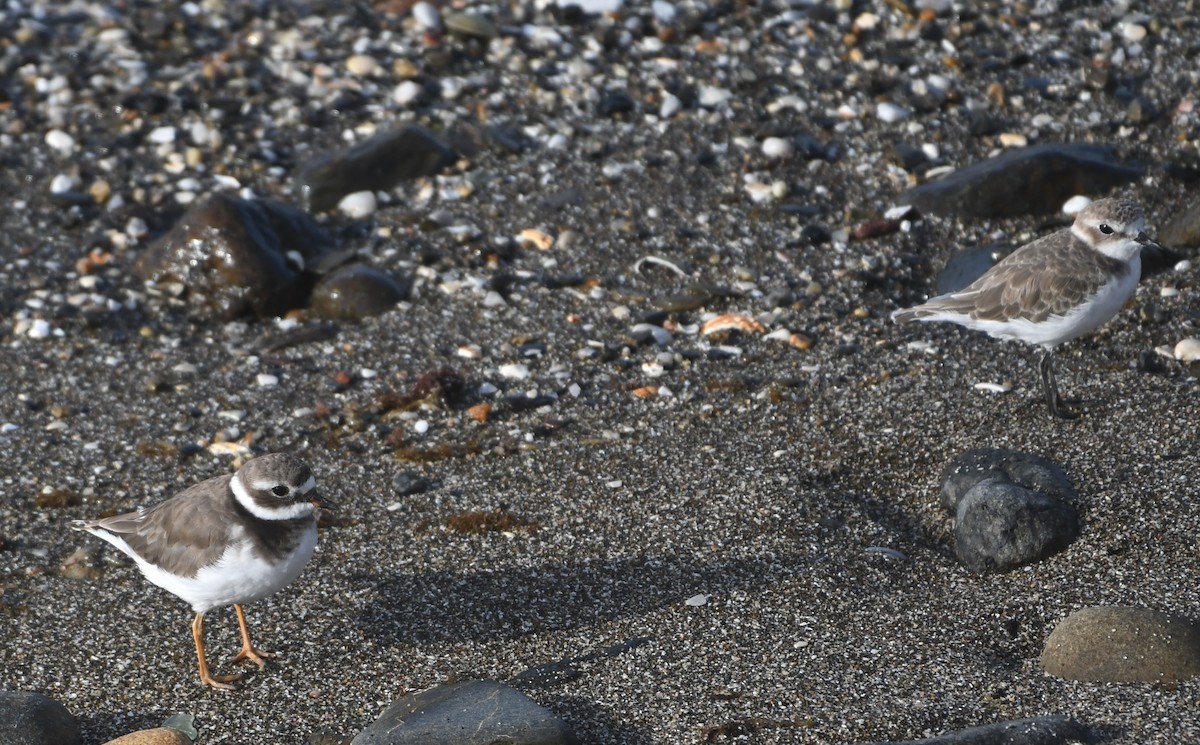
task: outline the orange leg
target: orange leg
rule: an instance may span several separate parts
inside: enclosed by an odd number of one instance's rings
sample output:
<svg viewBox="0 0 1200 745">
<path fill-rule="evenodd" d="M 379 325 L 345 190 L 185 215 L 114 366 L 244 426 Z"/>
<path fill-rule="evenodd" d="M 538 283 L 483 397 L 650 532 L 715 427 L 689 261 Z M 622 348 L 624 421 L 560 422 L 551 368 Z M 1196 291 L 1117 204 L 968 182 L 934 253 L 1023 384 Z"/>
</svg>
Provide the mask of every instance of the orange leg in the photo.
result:
<svg viewBox="0 0 1200 745">
<path fill-rule="evenodd" d="M 198 658 L 200 679 L 202 683 L 219 689 L 228 690 L 235 689 L 229 683 L 240 678 L 240 675 L 234 675 L 212 676 L 207 665 L 203 639 L 203 613 L 197 613 L 192 625 L 192 630 Z"/>
<path fill-rule="evenodd" d="M 239 623 L 243 644 L 242 648 L 231 662 L 236 663 L 247 659 L 255 663 L 261 670 L 265 665 L 265 660 L 262 658 L 271 656 L 270 653 L 254 648 L 251 642 L 245 617 L 242 607 L 238 604 L 233 605 Z"/>
</svg>

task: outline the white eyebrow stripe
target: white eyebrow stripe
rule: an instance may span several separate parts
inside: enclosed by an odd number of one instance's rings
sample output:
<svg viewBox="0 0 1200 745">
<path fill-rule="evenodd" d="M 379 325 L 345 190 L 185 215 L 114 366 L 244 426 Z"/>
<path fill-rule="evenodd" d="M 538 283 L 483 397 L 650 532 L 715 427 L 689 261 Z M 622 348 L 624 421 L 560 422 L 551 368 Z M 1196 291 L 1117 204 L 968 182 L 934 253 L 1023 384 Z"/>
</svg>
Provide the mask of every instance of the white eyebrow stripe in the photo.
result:
<svg viewBox="0 0 1200 745">
<path fill-rule="evenodd" d="M 315 477 L 311 475 L 302 486 L 297 490 L 301 494 L 305 494 L 313 490 L 316 486 Z"/>
</svg>

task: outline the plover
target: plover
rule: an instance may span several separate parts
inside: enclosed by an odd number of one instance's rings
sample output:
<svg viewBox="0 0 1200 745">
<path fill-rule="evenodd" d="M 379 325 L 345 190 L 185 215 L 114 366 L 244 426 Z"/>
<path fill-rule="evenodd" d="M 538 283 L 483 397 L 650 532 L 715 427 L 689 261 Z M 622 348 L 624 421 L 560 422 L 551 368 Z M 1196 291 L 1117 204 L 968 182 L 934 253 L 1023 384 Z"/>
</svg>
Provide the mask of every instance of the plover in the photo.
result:
<svg viewBox="0 0 1200 745">
<path fill-rule="evenodd" d="M 317 544 L 316 507 L 332 508 L 332 504 L 318 494 L 312 472 L 306 464 L 290 454 L 274 453 L 251 459 L 233 474 L 205 480 L 152 507 L 102 519 L 73 521 L 70 527 L 97 535 L 131 557 L 148 580 L 188 602 L 196 613 L 192 625 L 201 682 L 225 690 L 241 675 L 212 676 L 208 670 L 203 639 L 204 613 L 214 608 L 233 605 L 244 644 L 232 662 L 248 660 L 263 668 L 266 653 L 252 646 L 242 605 L 271 595 L 295 580 L 311 557 Z"/>
<path fill-rule="evenodd" d="M 1039 345 L 1045 349 L 1039 365 L 1045 398 L 1051 415 L 1061 418 L 1071 418 L 1062 408 L 1053 367 L 1053 351 L 1058 344 L 1092 332 L 1112 318 L 1134 292 L 1141 273 L 1140 249 L 1145 245 L 1158 246 L 1144 233 L 1144 215 L 1139 205 L 1130 199 L 1108 198 L 1094 201 L 1078 213 L 1070 227 L 1035 240 L 1017 249 L 964 289 L 935 297 L 921 305 L 895 311 L 891 317 L 897 324 L 912 321 L 947 321 L 985 332 L 994 337 Z"/>
</svg>

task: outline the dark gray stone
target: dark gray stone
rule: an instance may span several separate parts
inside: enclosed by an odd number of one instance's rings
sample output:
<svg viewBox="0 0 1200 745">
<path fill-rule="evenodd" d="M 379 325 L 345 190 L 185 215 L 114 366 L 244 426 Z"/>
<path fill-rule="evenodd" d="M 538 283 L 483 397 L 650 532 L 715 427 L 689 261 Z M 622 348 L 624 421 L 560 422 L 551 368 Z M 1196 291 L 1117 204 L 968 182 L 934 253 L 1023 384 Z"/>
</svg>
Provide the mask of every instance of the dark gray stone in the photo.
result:
<svg viewBox="0 0 1200 745">
<path fill-rule="evenodd" d="M 0 691 L 0 743 L 7 745 L 75 745 L 82 742 L 79 723 L 63 704 L 36 692 Z"/>
<path fill-rule="evenodd" d="M 935 290 L 938 295 L 954 292 L 962 289 L 981 276 L 1012 251 L 1014 247 L 1010 244 L 983 244 L 969 247 L 953 254 L 947 261 L 943 269 L 938 272 L 935 279 Z"/>
<path fill-rule="evenodd" d="M 397 700 L 371 725 L 353 738 L 352 745 L 436 745 L 440 743 L 459 745 L 567 745 L 578 742 L 564 721 L 517 690 L 496 681 L 483 680 L 461 682 L 432 688 Z"/>
<path fill-rule="evenodd" d="M 1043 457 L 1006 449 L 992 448 L 968 449 L 948 463 L 942 472 L 941 504 L 949 513 L 955 513 L 962 498 L 977 484 L 987 479 L 1002 479 L 1034 491 L 1042 492 L 1057 499 L 1072 503 L 1077 500 L 1077 494 L 1065 472 L 1056 464 Z"/>
<path fill-rule="evenodd" d="M 456 159 L 456 153 L 433 133 L 423 127 L 412 125 L 377 135 L 349 149 L 321 156 L 303 166 L 295 178 L 297 195 L 302 205 L 311 212 L 320 212 L 334 208 L 346 194 L 367 190 L 389 190 L 401 181 L 437 174 Z"/>
<path fill-rule="evenodd" d="M 247 200 L 219 192 L 190 209 L 169 232 L 140 255 L 132 268 L 138 277 L 159 284 L 182 283 L 192 314 L 204 319 L 229 320 L 250 314 L 262 318 L 277 316 L 304 305 L 314 278 L 310 270 L 332 249 L 332 240 L 307 214 L 287 205 L 269 200 Z"/>
<path fill-rule="evenodd" d="M 1187 619 L 1148 609 L 1113 606 L 1080 608 L 1058 624 L 1047 640 L 1041 659 L 1042 669 L 1058 677 L 1091 682 L 1128 682 L 1171 683 L 1192 678 L 1200 674 L 1200 630 L 1195 623 Z"/>
<path fill-rule="evenodd" d="M 992 478 L 978 483 L 959 501 L 955 523 L 955 549 L 957 557 L 967 568 L 975 572 L 1006 571 L 1043 559 L 1067 547 L 1078 536 L 1079 526 L 1076 510 L 1069 504 L 1042 492 L 1034 491 L 1000 478 Z"/>
<path fill-rule="evenodd" d="M 340 267 L 319 280 L 313 289 L 309 307 L 316 316 L 329 320 L 342 321 L 353 321 L 379 315 L 392 309 L 399 302 L 407 297 L 410 289 L 407 284 L 383 272 L 361 263 L 355 263 Z"/>
<path fill-rule="evenodd" d="M 969 218 L 995 218 L 1055 213 L 1070 197 L 1078 195 L 1100 196 L 1117 186 L 1133 182 L 1143 174 L 1143 167 L 1120 162 L 1113 147 L 1091 144 L 1052 144 L 1015 149 L 955 171 L 938 180 L 912 188 L 898 201 L 915 206 L 924 213 Z"/>
<path fill-rule="evenodd" d="M 924 739 L 887 743 L 877 743 L 874 745 L 1057 745 L 1085 740 L 1089 736 L 1085 728 L 1063 715 L 1044 716 L 984 725 Z"/>
</svg>

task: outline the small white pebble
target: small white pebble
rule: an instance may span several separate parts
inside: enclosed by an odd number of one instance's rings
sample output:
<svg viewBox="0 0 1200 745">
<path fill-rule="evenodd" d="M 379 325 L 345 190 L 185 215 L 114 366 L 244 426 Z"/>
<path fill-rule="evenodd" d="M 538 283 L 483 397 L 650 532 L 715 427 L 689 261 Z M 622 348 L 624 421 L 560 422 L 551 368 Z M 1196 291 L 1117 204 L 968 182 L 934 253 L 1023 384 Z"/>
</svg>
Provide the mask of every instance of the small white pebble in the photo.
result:
<svg viewBox="0 0 1200 745">
<path fill-rule="evenodd" d="M 380 65 L 373 57 L 363 54 L 356 54 L 347 58 L 345 64 L 348 71 L 355 75 L 364 76 L 369 76 L 378 73 L 381 69 Z"/>
<path fill-rule="evenodd" d="M 1011 391 L 1011 386 L 1006 384 L 1001 384 L 989 382 L 980 382 L 974 384 L 974 389 L 995 393 L 1006 393 Z"/>
<path fill-rule="evenodd" d="M 361 368 L 359 372 L 359 376 L 363 379 L 371 379 L 377 377 L 378 374 L 376 370 L 369 368 Z"/>
<path fill-rule="evenodd" d="M 623 481 L 619 479 L 615 479 L 609 481 L 605 483 L 605 486 L 610 489 L 617 489 L 623 487 Z"/>
<path fill-rule="evenodd" d="M 416 421 L 413 426 L 413 430 L 418 434 L 425 434 L 429 429 L 429 421 L 422 419 Z"/>
<path fill-rule="evenodd" d="M 501 365 L 498 369 L 499 374 L 505 378 L 513 380 L 523 380 L 528 378 L 530 374 L 529 368 L 525 365 L 520 363 L 512 363 Z"/>
<path fill-rule="evenodd" d="M 442 25 L 440 13 L 434 3 L 422 1 L 414 4 L 411 9 L 412 16 L 417 25 L 421 30 L 430 31 L 436 31 L 440 29 Z"/>
<path fill-rule="evenodd" d="M 888 102 L 884 102 L 877 105 L 876 110 L 876 116 L 882 121 L 886 123 L 894 123 L 905 119 L 909 116 L 909 112 L 903 108 L 895 104 Z"/>
<path fill-rule="evenodd" d="M 1184 259 L 1175 264 L 1173 268 L 1175 272 L 1179 272 L 1180 273 L 1189 271 L 1193 266 L 1191 260 Z"/>
<path fill-rule="evenodd" d="M 364 218 L 374 213 L 377 207 L 377 200 L 373 191 L 366 190 L 348 194 L 339 201 L 338 208 L 344 215 L 353 219 L 359 219 Z"/>
<path fill-rule="evenodd" d="M 172 126 L 162 126 L 151 130 L 147 137 L 148 141 L 155 144 L 164 144 L 173 143 L 176 138 L 176 128 Z"/>
<path fill-rule="evenodd" d="M 1069 216 L 1073 216 L 1088 206 L 1092 200 L 1088 197 L 1081 195 L 1077 195 L 1067 200 L 1061 208 L 1063 213 Z"/>
<path fill-rule="evenodd" d="M 498 392 L 499 388 L 490 382 L 481 383 L 478 389 L 479 395 L 486 397 L 492 396 Z"/>
<path fill-rule="evenodd" d="M 259 373 L 256 377 L 257 386 L 266 388 L 278 386 L 279 381 L 278 376 L 266 373 Z"/>
<path fill-rule="evenodd" d="M 763 154 L 772 159 L 783 160 L 788 158 L 794 153 L 794 147 L 791 141 L 784 138 L 776 137 L 768 137 L 762 141 L 761 147 Z"/>
<path fill-rule="evenodd" d="M 1165 286 L 1160 289 L 1160 297 L 1166 298 L 1170 298 L 1178 296 L 1180 294 L 1178 289 L 1174 287 Z"/>
<path fill-rule="evenodd" d="M 45 143 L 50 147 L 58 151 L 63 154 L 69 154 L 74 151 L 76 144 L 73 137 L 60 129 L 53 129 L 48 131 L 45 137 Z"/>
<path fill-rule="evenodd" d="M 698 594 L 690 597 L 685 600 L 685 605 L 692 607 L 700 607 L 706 605 L 710 597 L 708 594 Z"/>
<path fill-rule="evenodd" d="M 393 90 L 392 95 L 393 101 L 398 105 L 405 106 L 417 100 L 423 92 L 423 88 L 419 83 L 410 80 L 399 83 Z"/>
<path fill-rule="evenodd" d="M 46 338 L 51 335 L 51 326 L 45 319 L 35 319 L 30 325 L 26 333 L 28 337 L 37 339 Z"/>
<path fill-rule="evenodd" d="M 78 187 L 79 183 L 78 179 L 67 174 L 58 174 L 52 180 L 50 184 L 50 192 L 54 194 L 59 194 L 70 191 Z"/>
</svg>

